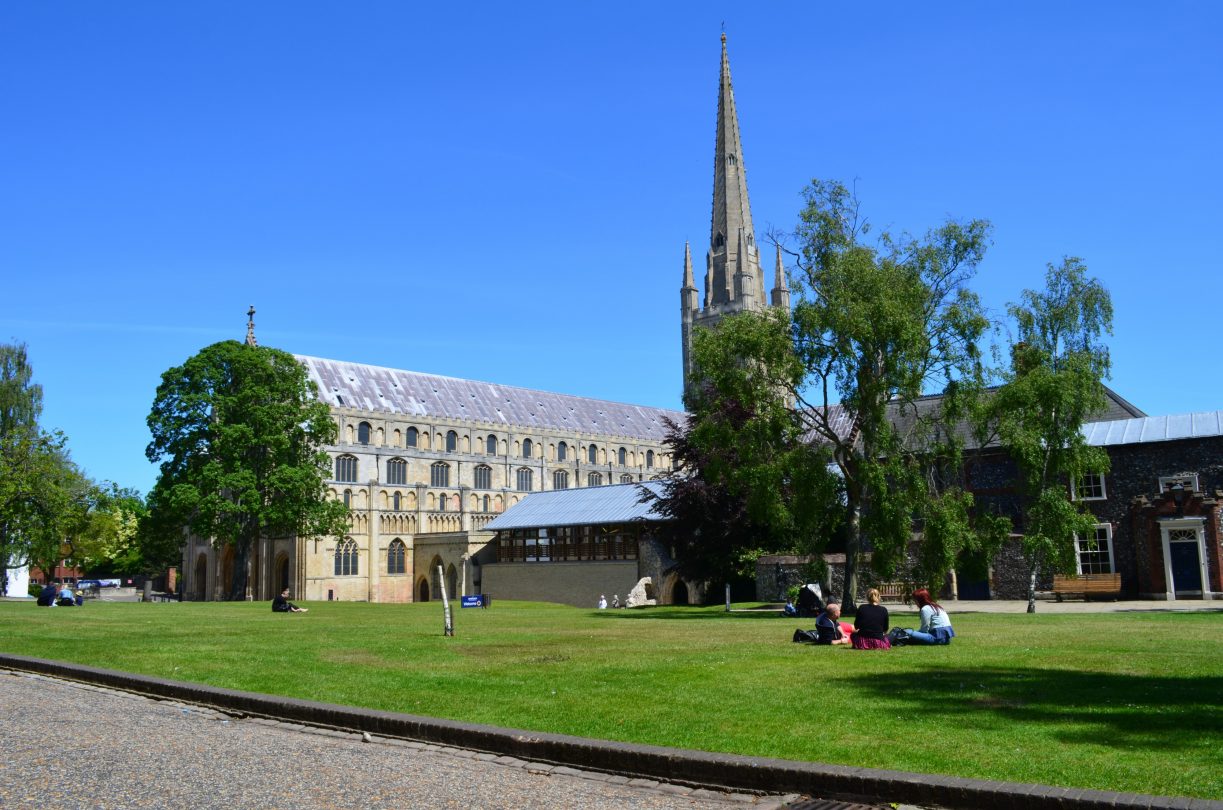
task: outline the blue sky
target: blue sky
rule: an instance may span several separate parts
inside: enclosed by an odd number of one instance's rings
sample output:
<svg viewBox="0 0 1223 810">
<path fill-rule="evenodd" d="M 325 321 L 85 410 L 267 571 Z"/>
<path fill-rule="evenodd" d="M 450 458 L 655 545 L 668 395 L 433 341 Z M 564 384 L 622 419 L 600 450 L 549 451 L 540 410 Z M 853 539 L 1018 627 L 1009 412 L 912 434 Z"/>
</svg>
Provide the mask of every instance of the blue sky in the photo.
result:
<svg viewBox="0 0 1223 810">
<path fill-rule="evenodd" d="M 1223 283 L 1217 240 L 1223 218 L 1223 3 L 560 3 L 553 5 L 360 3 L 11 3 L 0 19 L 0 156 L 0 340 L 24 340 L 45 395 L 44 426 L 66 431 L 75 458 L 94 477 L 148 490 L 156 471 L 144 458 L 145 420 L 161 373 L 213 341 L 244 336 L 246 307 L 254 303 L 259 341 L 294 352 L 658 406 L 680 406 L 679 294 L 684 240 L 699 258 L 708 245 L 720 31 L 727 31 L 757 235 L 794 226 L 802 187 L 814 177 L 854 182 L 874 224 L 919 233 L 949 217 L 991 219 L 997 231 L 976 286 L 994 312 L 1043 279 L 1045 264 L 1075 254 L 1110 288 L 1116 310 L 1112 387 L 1150 414 L 1223 409 L 1217 338 Z"/>
</svg>

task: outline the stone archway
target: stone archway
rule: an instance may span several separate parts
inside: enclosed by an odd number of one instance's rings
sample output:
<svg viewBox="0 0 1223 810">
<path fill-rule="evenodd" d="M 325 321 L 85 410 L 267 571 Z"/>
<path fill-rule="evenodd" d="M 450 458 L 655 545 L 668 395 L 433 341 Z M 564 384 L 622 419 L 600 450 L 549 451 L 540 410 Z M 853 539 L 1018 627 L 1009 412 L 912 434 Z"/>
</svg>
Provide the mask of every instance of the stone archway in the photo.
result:
<svg viewBox="0 0 1223 810">
<path fill-rule="evenodd" d="M 281 553 L 277 558 L 274 566 L 275 576 L 274 591 L 279 593 L 286 589 L 290 588 L 289 569 L 289 560 L 287 554 Z"/>
<path fill-rule="evenodd" d="M 193 587 L 193 593 L 196 601 L 205 601 L 207 598 L 207 555 L 201 552 L 197 558 L 194 570 Z"/>
<path fill-rule="evenodd" d="M 683 579 L 677 577 L 672 584 L 669 603 L 673 605 L 681 605 L 685 606 L 690 604 L 690 599 L 689 588 Z"/>
<path fill-rule="evenodd" d="M 430 592 L 429 579 L 422 576 L 418 582 L 417 593 L 417 602 L 426 602 L 430 601 Z"/>
</svg>

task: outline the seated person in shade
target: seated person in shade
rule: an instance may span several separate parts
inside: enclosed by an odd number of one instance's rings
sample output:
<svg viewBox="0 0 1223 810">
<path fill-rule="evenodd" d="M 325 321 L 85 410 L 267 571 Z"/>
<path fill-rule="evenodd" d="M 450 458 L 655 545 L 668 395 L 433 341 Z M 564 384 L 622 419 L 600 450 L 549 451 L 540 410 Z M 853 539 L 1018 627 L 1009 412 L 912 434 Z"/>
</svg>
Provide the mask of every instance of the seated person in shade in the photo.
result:
<svg viewBox="0 0 1223 810">
<path fill-rule="evenodd" d="M 836 602 L 827 602 L 824 611 L 819 617 L 816 622 L 817 639 L 815 643 L 822 645 L 837 645 L 850 643 L 850 639 L 845 626 L 839 621 L 841 613 L 840 605 Z"/>
<path fill-rule="evenodd" d="M 42 588 L 37 599 L 37 605 L 50 607 L 55 606 L 56 599 L 58 594 L 58 587 L 53 583 L 48 581 Z"/>
<path fill-rule="evenodd" d="M 923 588 L 913 592 L 912 597 L 920 609 L 921 624 L 919 630 L 908 630 L 908 643 L 922 645 L 947 645 L 955 635 L 947 613 L 939 604 L 932 599 L 927 589 Z"/>
<path fill-rule="evenodd" d="M 71 588 L 65 583 L 61 588 L 58 595 L 57 604 L 59 606 L 76 606 L 75 596 Z"/>
<path fill-rule="evenodd" d="M 301 608 L 288 602 L 289 589 L 285 587 L 280 594 L 273 599 L 272 606 L 273 612 L 308 612 L 309 609 Z"/>
<path fill-rule="evenodd" d="M 867 591 L 867 603 L 859 606 L 854 624 L 855 630 L 851 636 L 851 642 L 854 649 L 891 649 L 891 644 L 887 634 L 889 627 L 889 617 L 888 610 L 880 604 L 881 596 L 878 589 L 872 588 Z"/>
</svg>

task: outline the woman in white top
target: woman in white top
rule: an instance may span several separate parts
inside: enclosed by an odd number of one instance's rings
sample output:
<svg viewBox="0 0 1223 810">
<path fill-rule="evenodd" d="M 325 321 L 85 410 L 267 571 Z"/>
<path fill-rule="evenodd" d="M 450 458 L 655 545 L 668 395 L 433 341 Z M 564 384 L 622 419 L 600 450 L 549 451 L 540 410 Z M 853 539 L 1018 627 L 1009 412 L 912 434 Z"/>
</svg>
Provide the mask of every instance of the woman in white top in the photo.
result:
<svg viewBox="0 0 1223 810">
<path fill-rule="evenodd" d="M 922 588 L 914 591 L 912 596 L 920 609 L 921 626 L 919 630 L 911 630 L 907 632 L 909 644 L 928 645 L 947 645 L 955 635 L 947 611 L 930 597 L 928 589 Z"/>
</svg>

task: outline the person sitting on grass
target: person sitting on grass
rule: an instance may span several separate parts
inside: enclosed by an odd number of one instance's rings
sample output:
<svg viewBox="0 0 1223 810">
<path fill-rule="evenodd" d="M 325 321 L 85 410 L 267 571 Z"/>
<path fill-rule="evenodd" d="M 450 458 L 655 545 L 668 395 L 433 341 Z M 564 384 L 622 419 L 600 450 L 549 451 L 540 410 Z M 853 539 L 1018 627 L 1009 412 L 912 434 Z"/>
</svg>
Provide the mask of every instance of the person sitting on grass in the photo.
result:
<svg viewBox="0 0 1223 810">
<path fill-rule="evenodd" d="M 59 592 L 56 604 L 59 606 L 75 606 L 76 604 L 74 594 L 72 590 L 67 583 L 64 583 Z"/>
<path fill-rule="evenodd" d="M 932 599 L 927 589 L 923 588 L 914 591 L 912 597 L 919 607 L 921 624 L 919 630 L 907 630 L 908 643 L 922 645 L 947 645 L 955 635 L 947 613 L 939 604 Z"/>
<path fill-rule="evenodd" d="M 887 634 L 889 627 L 889 617 L 888 610 L 880 604 L 881 595 L 878 589 L 872 588 L 867 591 L 867 604 L 860 605 L 854 623 L 855 630 L 851 635 L 851 642 L 854 649 L 864 650 L 871 649 L 891 649 L 891 644 Z"/>
<path fill-rule="evenodd" d="M 288 602 L 289 589 L 285 587 L 279 595 L 275 597 L 272 603 L 272 608 L 273 612 L 308 612 L 308 609 L 299 607 Z"/>
<path fill-rule="evenodd" d="M 42 588 L 37 599 L 37 605 L 42 606 L 51 607 L 55 606 L 58 590 L 57 586 L 49 580 Z"/>
<path fill-rule="evenodd" d="M 841 609 L 839 603 L 830 601 L 826 604 L 824 612 L 819 617 L 816 622 L 817 639 L 815 643 L 822 645 L 837 645 L 850 643 L 849 637 L 840 621 Z"/>
</svg>

